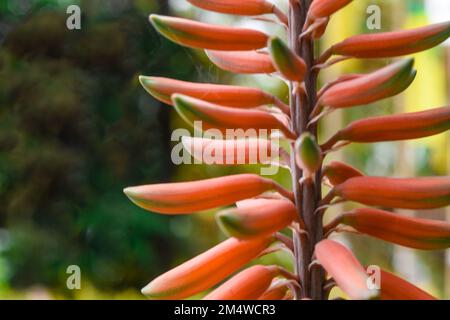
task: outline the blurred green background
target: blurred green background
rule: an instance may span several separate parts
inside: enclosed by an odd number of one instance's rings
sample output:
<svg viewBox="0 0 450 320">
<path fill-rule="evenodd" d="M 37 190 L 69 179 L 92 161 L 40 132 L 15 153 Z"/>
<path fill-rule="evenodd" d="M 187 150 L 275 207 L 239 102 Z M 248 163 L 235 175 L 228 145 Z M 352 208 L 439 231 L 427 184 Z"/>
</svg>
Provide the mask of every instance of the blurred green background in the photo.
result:
<svg viewBox="0 0 450 320">
<path fill-rule="evenodd" d="M 169 4 L 163 1 L 1 1 L 0 8 L 0 234 L 0 298 L 44 296 L 71 298 L 93 297 L 106 293 L 108 298 L 124 292 L 132 298 L 141 298 L 139 291 L 146 281 L 173 263 L 175 256 L 181 259 L 187 257 L 192 249 L 173 233 L 169 218 L 158 215 L 149 215 L 131 204 L 122 192 L 124 186 L 170 180 L 173 170 L 170 160 L 169 109 L 150 98 L 139 86 L 137 76 L 145 71 L 188 80 L 194 71 L 193 64 L 184 62 L 183 50 L 178 46 L 163 42 L 150 27 L 147 18 L 149 12 L 167 13 Z M 82 9 L 82 30 L 69 31 L 66 27 L 66 6 L 77 2 Z M 82 291 L 66 289 L 66 267 L 73 264 L 79 265 L 82 272 Z"/>
<path fill-rule="evenodd" d="M 237 76 L 221 71 L 210 65 L 202 52 L 179 47 L 157 35 L 148 22 L 148 13 L 172 14 L 217 23 L 251 24 L 272 33 L 281 33 L 281 29 L 271 24 L 195 10 L 184 0 L 88 0 L 84 1 L 56 0 L 2 0 L 0 4 L 0 299 L 26 298 L 78 299 L 107 298 L 141 299 L 140 288 L 157 275 L 224 238 L 214 223 L 213 212 L 191 217 L 170 217 L 148 213 L 130 203 L 121 190 L 127 186 L 160 182 L 197 179 L 256 169 L 193 165 L 176 167 L 170 161 L 172 129 L 185 126 L 171 109 L 148 96 L 138 83 L 138 75 L 143 74 L 206 82 L 223 82 L 259 86 L 286 99 L 286 88 L 278 79 L 267 76 Z M 437 137 L 409 142 L 351 146 L 333 155 L 333 159 L 344 159 L 369 174 L 397 176 L 447 175 L 450 167 L 448 133 Z M 321 134 L 326 137 L 353 119 L 371 115 L 412 111 L 448 105 L 450 49 L 442 46 L 416 56 L 417 78 L 413 86 L 397 98 L 335 114 L 325 120 Z M 350 35 L 420 26 L 441 18 L 438 11 L 446 10 L 435 1 L 411 0 L 358 0 L 335 16 L 321 44 L 322 49 Z M 445 252 L 418 253 L 361 236 L 339 237 L 353 247 L 359 259 L 368 264 L 377 264 L 395 271 L 438 296 L 450 298 L 450 258 Z M 384 65 L 389 61 L 354 60 L 327 69 L 320 82 L 330 81 L 343 72 L 367 72 Z M 66 27 L 67 5 L 78 4 L 82 11 L 82 29 L 70 31 Z M 68 290 L 66 285 L 68 265 L 79 265 L 82 273 L 82 290 Z M 382 8 L 381 30 L 367 30 L 367 6 L 375 4 Z M 264 259 L 269 262 L 276 258 L 289 267 L 288 255 L 276 254 Z M 446 210 L 436 210 L 430 214 L 437 219 L 446 219 Z M 283 170 L 277 179 L 289 186 L 288 174 Z M 328 215 L 329 220 L 343 208 L 338 208 Z M 277 1 L 284 9 L 287 1 Z"/>
</svg>

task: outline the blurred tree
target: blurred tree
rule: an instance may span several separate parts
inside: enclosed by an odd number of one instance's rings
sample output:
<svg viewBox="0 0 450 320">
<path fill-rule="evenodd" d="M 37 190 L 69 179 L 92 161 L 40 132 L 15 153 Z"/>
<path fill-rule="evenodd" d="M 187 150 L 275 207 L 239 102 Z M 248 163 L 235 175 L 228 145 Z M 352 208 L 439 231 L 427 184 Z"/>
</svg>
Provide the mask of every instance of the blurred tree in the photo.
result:
<svg viewBox="0 0 450 320">
<path fill-rule="evenodd" d="M 137 75 L 143 73 L 156 75 L 161 74 L 188 80 L 194 73 L 192 63 L 170 60 L 181 50 L 178 46 L 167 43 L 161 44 L 160 39 L 148 25 L 147 12 L 167 11 L 167 1 L 137 1 L 123 1 L 121 6 L 105 5 L 105 1 L 86 1 L 81 4 L 83 12 L 82 31 L 70 31 L 65 28 L 66 15 L 60 1 L 33 1 L 25 16 L 18 17 L 6 0 L 0 7 L 0 29 L 11 30 L 1 43 L 0 58 L 0 228 L 7 228 L 10 239 L 9 244 L 3 254 L 9 268 L 9 279 L 14 287 L 23 288 L 38 284 L 53 288 L 63 295 L 72 295 L 65 287 L 67 266 L 73 264 L 81 266 L 83 279 L 104 290 L 116 290 L 130 287 L 139 288 L 150 278 L 168 267 L 180 242 L 173 239 L 168 226 L 169 218 L 156 215 L 148 215 L 131 204 L 121 193 L 124 186 L 168 180 L 170 175 L 169 130 L 168 108 L 151 99 L 138 85 Z"/>
</svg>

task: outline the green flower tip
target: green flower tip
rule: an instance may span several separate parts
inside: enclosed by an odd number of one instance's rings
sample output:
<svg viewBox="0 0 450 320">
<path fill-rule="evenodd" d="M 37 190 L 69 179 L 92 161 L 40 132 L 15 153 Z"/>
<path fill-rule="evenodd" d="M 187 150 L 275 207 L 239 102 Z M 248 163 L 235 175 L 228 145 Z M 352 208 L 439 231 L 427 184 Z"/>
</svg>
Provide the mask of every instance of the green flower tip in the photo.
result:
<svg viewBox="0 0 450 320">
<path fill-rule="evenodd" d="M 278 37 L 271 37 L 269 40 L 269 45 L 272 46 L 277 46 L 281 47 L 284 46 L 284 42 Z"/>
<path fill-rule="evenodd" d="M 415 59 L 411 57 L 412 58 L 406 58 L 399 61 L 395 64 L 394 65 L 394 66 L 398 66 L 400 70 L 409 74 L 410 74 L 415 62 Z"/>
<path fill-rule="evenodd" d="M 152 285 L 152 282 L 151 282 L 145 286 L 145 287 L 141 289 L 141 293 L 149 298 L 155 297 L 155 293 Z"/>
<path fill-rule="evenodd" d="M 132 197 L 133 192 L 132 191 L 133 188 L 131 187 L 126 187 L 128 188 L 124 188 L 123 191 L 126 196 L 127 194 L 127 197 Z"/>
<path fill-rule="evenodd" d="M 166 37 L 170 39 L 173 31 L 170 25 L 170 17 L 153 14 L 149 15 L 149 20 L 153 27 L 161 34 Z"/>
<path fill-rule="evenodd" d="M 320 165 L 322 159 L 321 154 L 321 150 L 319 146 L 316 141 L 315 137 L 309 133 L 303 133 L 300 137 L 296 142 L 296 151 L 301 163 L 304 168 L 302 169 L 307 169 L 310 171 L 315 172 Z"/>
<path fill-rule="evenodd" d="M 154 87 L 155 83 L 154 79 L 151 77 L 140 75 L 138 78 L 140 83 L 145 89 L 150 90 Z"/>
<path fill-rule="evenodd" d="M 139 196 L 137 192 L 135 187 L 128 187 L 124 189 L 123 190 L 124 194 L 135 204 L 139 206 Z"/>
<path fill-rule="evenodd" d="M 404 62 L 405 64 L 405 66 L 409 67 L 407 68 L 412 68 L 414 66 L 415 60 L 413 57 L 409 57 L 411 58 L 406 58 Z"/>
<path fill-rule="evenodd" d="M 158 29 L 163 26 L 164 22 L 163 20 L 163 16 L 161 16 L 156 14 L 152 14 L 149 16 L 149 20 L 152 25 L 157 29 Z"/>
<path fill-rule="evenodd" d="M 188 101 L 188 97 L 184 95 L 175 93 L 171 95 L 171 100 L 173 104 L 176 108 L 184 110 L 186 109 L 190 109 L 190 105 Z"/>
<path fill-rule="evenodd" d="M 216 221 L 220 228 L 227 236 L 232 237 L 242 234 L 242 230 L 240 220 L 238 215 L 232 210 L 226 210 L 219 212 L 216 216 Z"/>
<path fill-rule="evenodd" d="M 286 51 L 286 47 L 284 43 L 280 38 L 276 37 L 273 37 L 269 39 L 269 41 L 268 46 L 271 53 L 274 57 L 278 57 Z"/>
</svg>

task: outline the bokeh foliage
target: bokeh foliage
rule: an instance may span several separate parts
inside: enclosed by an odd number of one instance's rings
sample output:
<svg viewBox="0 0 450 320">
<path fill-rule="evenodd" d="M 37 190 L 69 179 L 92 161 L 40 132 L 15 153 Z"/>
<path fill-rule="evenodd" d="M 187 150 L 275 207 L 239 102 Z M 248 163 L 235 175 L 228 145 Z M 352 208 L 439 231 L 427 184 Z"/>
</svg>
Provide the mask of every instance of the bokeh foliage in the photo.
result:
<svg viewBox="0 0 450 320">
<path fill-rule="evenodd" d="M 194 72 L 191 62 L 169 59 L 180 55 L 180 47 L 162 43 L 150 27 L 147 18 L 148 11 L 163 12 L 168 10 L 166 1 L 124 1 L 120 7 L 100 1 L 85 1 L 80 4 L 83 9 L 82 30 L 69 31 L 66 27 L 66 5 L 64 1 L 28 1 L 25 7 L 17 9 L 17 1 L 2 1 L 0 12 L 2 35 L 0 54 L 0 225 L 2 232 L 0 251 L 0 291 L 9 287 L 20 290 L 36 285 L 53 288 L 59 295 L 69 296 L 73 293 L 66 289 L 66 266 L 73 264 L 81 266 L 83 281 L 103 290 L 139 289 L 147 279 L 167 268 L 173 262 L 174 252 L 189 254 L 173 236 L 169 227 L 170 218 L 147 214 L 131 204 L 122 193 L 123 186 L 169 180 L 172 171 L 168 144 L 170 140 L 168 108 L 151 99 L 139 86 L 136 76 L 141 73 L 161 74 L 188 80 Z"/>
</svg>

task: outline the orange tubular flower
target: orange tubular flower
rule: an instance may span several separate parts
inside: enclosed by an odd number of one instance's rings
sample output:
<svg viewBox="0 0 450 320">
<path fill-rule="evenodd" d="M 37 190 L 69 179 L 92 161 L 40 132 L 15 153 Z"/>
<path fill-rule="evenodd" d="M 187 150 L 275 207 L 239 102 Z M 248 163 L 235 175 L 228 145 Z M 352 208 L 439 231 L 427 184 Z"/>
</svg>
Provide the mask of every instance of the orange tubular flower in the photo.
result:
<svg viewBox="0 0 450 320">
<path fill-rule="evenodd" d="M 346 140 L 345 141 L 365 143 L 373 142 L 392 141 L 415 139 L 435 135 L 450 129 L 450 106 L 419 112 L 393 115 L 368 118 L 356 121 L 346 127 L 338 132 L 324 144 L 324 148 L 328 148 L 338 141 Z"/>
<path fill-rule="evenodd" d="M 355 168 L 349 165 L 342 162 L 337 161 L 333 161 L 324 167 L 322 171 L 322 175 L 327 178 L 331 185 L 335 186 L 341 184 L 347 180 L 351 178 L 365 175 L 362 172 Z"/>
<path fill-rule="evenodd" d="M 368 281 L 368 277 L 365 270 L 351 252 L 344 246 L 332 240 L 325 239 L 315 245 L 315 254 L 319 262 L 335 281 L 340 288 L 353 299 L 358 300 L 373 299 L 377 297 L 378 293 L 374 290 L 369 290 L 367 285 Z"/>
<path fill-rule="evenodd" d="M 348 56 L 360 58 L 385 58 L 406 55 L 426 50 L 435 46 L 445 41 L 450 35 L 450 22 L 445 22 L 419 28 L 407 30 L 391 32 L 381 33 L 366 34 L 354 36 L 332 46 L 323 56 L 328 56 L 332 54 Z"/>
<path fill-rule="evenodd" d="M 245 164 L 268 163 L 272 158 L 272 144 L 270 140 L 253 138 L 245 139 L 222 140 L 184 136 L 182 142 L 184 147 L 197 161 L 208 164 L 234 165 L 239 164 Z M 212 159 L 205 159 L 205 154 L 210 155 Z M 214 162 L 209 162 L 209 160 L 214 160 Z"/>
<path fill-rule="evenodd" d="M 280 188 L 273 180 L 266 179 L 254 174 L 240 174 L 217 178 L 188 182 L 147 185 L 127 188 L 123 191 L 135 204 L 147 210 L 167 214 L 184 214 L 233 204 L 237 201 L 253 197 L 270 190 Z"/>
<path fill-rule="evenodd" d="M 308 18 L 314 20 L 318 18 L 323 18 L 328 17 L 335 13 L 353 1 L 351 0 L 314 0 L 309 9 L 308 14 Z"/>
<path fill-rule="evenodd" d="M 260 110 L 254 110 L 230 108 L 182 95 L 176 94 L 171 97 L 176 110 L 185 121 L 193 126 L 197 120 L 202 124 L 202 129 L 218 129 L 226 133 L 226 130 L 232 129 L 255 130 L 265 129 L 270 130 L 280 130 L 288 139 L 295 139 L 295 134 L 289 129 L 287 124 L 282 120 L 284 119 L 281 115 Z"/>
<path fill-rule="evenodd" d="M 413 69 L 414 59 L 405 59 L 392 64 L 367 75 L 359 77 L 355 79 L 342 82 L 333 86 L 322 95 L 319 102 L 322 105 L 332 108 L 343 108 L 366 104 L 393 96 L 405 90 L 411 84 L 415 77 L 416 73 Z"/>
<path fill-rule="evenodd" d="M 320 23 L 318 25 L 312 32 L 312 38 L 315 40 L 319 40 L 324 34 L 327 28 L 330 18 L 324 18 L 324 20 Z"/>
<path fill-rule="evenodd" d="M 381 271 L 380 296 L 381 300 L 435 300 L 437 299 L 421 289 L 389 272 L 382 270 Z"/>
<path fill-rule="evenodd" d="M 410 178 L 399 178 L 367 177 L 354 177 L 335 187 L 331 192 L 333 195 L 338 196 L 346 200 L 358 202 L 367 205 L 409 209 L 430 209 L 444 207 L 450 204 L 450 177 L 432 177 Z"/>
<path fill-rule="evenodd" d="M 285 200 L 284 198 L 276 197 L 270 197 L 273 195 L 266 194 L 267 197 L 260 197 L 243 200 L 236 202 L 236 207 L 240 209 L 249 209 L 267 204 L 275 200 Z"/>
<path fill-rule="evenodd" d="M 259 31 L 250 29 L 240 28 L 233 28 L 222 26 L 202 23 L 186 19 L 163 16 L 152 14 L 150 20 L 154 27 L 163 35 L 174 42 L 188 47 L 227 51 L 252 50 L 265 47 L 268 39 L 267 35 Z"/>
<path fill-rule="evenodd" d="M 215 285 L 250 261 L 257 257 L 271 242 L 273 238 L 261 238 L 250 241 L 241 241 L 234 238 L 230 238 L 205 252 L 169 271 L 160 276 L 148 284 L 142 291 L 146 295 L 151 298 L 158 299 L 183 299 L 208 289 Z"/>
<path fill-rule="evenodd" d="M 272 234 L 286 227 L 294 221 L 297 217 L 296 207 L 291 201 L 285 200 L 269 200 L 253 206 L 247 206 L 240 208 L 229 209 L 219 212 L 216 217 L 219 225 L 224 232 L 229 236 L 244 239 L 249 239 L 257 237 L 264 237 Z"/>
<path fill-rule="evenodd" d="M 236 86 L 201 83 L 194 83 L 165 78 L 140 76 L 139 80 L 147 92 L 158 100 L 167 104 L 172 105 L 171 96 L 176 93 L 186 95 L 213 103 L 224 105 L 229 107 L 244 108 L 251 108 L 261 106 L 267 104 L 274 104 L 286 112 L 289 107 L 285 105 L 277 98 L 261 90 L 256 88 Z"/>
<path fill-rule="evenodd" d="M 313 39 L 319 39 L 324 33 L 328 24 L 331 15 L 332 15 L 350 3 L 353 0 L 316 0 L 312 2 L 312 3 L 308 11 L 306 22 L 303 29 L 305 32 L 311 26 L 314 30 L 312 31 Z"/>
<path fill-rule="evenodd" d="M 273 4 L 267 1 L 263 0 L 248 0 L 244 1 L 238 0 L 186 0 L 197 7 L 207 10 L 221 13 L 237 15 L 244 15 L 249 16 L 260 15 L 273 13 L 274 8 Z"/>
<path fill-rule="evenodd" d="M 444 249 L 450 247 L 450 224 L 440 221 L 429 220 L 402 216 L 386 211 L 368 208 L 359 208 L 344 214 L 340 217 L 341 222 L 352 227 L 360 232 L 389 242 L 416 249 L 431 250 Z"/>
<path fill-rule="evenodd" d="M 326 84 L 322 87 L 318 93 L 318 97 L 320 98 L 328 89 L 336 85 L 337 84 L 347 81 L 352 80 L 365 76 L 365 74 L 344 74 L 346 75 L 342 75 L 335 80 Z"/>
<path fill-rule="evenodd" d="M 235 73 L 250 74 L 270 74 L 275 72 L 276 70 L 272 63 L 270 56 L 267 53 L 254 51 L 235 51 L 231 52 L 227 51 L 219 51 L 207 50 L 206 53 L 210 60 L 221 69 Z"/>
<path fill-rule="evenodd" d="M 279 267 L 273 266 L 269 266 L 255 265 L 239 273 L 230 279 L 203 298 L 206 300 L 256 300 L 269 288 L 274 278 L 279 275 Z"/>
</svg>

